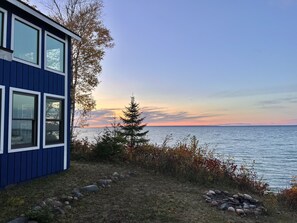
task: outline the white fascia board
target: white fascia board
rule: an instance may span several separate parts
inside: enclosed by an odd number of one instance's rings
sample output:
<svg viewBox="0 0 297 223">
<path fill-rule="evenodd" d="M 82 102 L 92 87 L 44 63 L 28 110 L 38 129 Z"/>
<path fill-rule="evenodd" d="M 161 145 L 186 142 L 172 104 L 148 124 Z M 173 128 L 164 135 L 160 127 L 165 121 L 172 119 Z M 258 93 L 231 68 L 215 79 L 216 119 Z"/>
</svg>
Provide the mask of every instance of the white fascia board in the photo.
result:
<svg viewBox="0 0 297 223">
<path fill-rule="evenodd" d="M 66 34 L 71 37 L 79 41 L 81 40 L 81 37 L 78 35 L 65 28 L 65 27 L 55 22 L 46 16 L 42 14 L 42 13 L 35 10 L 34 10 L 21 2 L 17 0 L 7 0 L 5 1 L 9 2 L 19 8 L 31 14 L 42 21 L 50 25 Z"/>
</svg>

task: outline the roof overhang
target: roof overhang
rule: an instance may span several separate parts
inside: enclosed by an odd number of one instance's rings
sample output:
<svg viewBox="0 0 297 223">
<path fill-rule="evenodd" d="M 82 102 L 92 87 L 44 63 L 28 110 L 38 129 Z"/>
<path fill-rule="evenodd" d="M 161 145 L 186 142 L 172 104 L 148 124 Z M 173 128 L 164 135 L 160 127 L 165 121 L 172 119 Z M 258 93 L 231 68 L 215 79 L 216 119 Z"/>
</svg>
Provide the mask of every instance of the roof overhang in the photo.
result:
<svg viewBox="0 0 297 223">
<path fill-rule="evenodd" d="M 73 38 L 79 41 L 81 40 L 81 37 L 77 34 L 73 32 L 56 22 L 50 18 L 46 16 L 40 12 L 34 9 L 26 4 L 21 2 L 18 0 L 5 0 L 8 2 L 25 11 L 31 14 L 42 21 L 50 25 L 64 33 Z"/>
</svg>

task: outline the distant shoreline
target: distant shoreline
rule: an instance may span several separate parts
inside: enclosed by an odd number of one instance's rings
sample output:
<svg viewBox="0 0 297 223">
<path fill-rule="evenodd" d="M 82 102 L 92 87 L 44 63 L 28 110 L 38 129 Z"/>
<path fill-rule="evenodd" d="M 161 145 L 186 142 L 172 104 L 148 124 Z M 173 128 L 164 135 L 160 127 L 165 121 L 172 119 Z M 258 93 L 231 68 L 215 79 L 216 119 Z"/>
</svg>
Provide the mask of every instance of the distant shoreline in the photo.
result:
<svg viewBox="0 0 297 223">
<path fill-rule="evenodd" d="M 297 127 L 297 125 L 182 125 L 162 126 L 163 125 L 157 126 L 153 126 L 147 125 L 147 127 L 170 127 L 168 128 L 175 127 Z M 93 126 L 79 127 L 75 126 L 74 128 L 86 128 L 84 129 L 91 128 L 99 128 L 112 127 L 110 126 Z"/>
</svg>

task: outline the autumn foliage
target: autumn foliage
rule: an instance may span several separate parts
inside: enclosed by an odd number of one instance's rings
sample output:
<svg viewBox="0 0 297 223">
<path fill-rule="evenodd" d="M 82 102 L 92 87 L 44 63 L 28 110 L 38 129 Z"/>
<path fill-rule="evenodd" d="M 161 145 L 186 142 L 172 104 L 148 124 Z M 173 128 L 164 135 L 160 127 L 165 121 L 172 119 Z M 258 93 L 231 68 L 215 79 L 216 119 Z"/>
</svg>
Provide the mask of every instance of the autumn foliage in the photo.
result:
<svg viewBox="0 0 297 223">
<path fill-rule="evenodd" d="M 281 202 L 286 203 L 284 204 L 296 210 L 297 206 L 297 177 L 295 176 L 292 180 L 292 184 L 291 188 L 286 189 L 282 191 L 281 192 L 279 197 L 281 201 Z"/>
<path fill-rule="evenodd" d="M 244 166 L 237 166 L 232 159 L 223 160 L 215 157 L 214 152 L 210 150 L 205 146 L 205 148 L 199 146 L 198 141 L 194 135 L 187 144 L 185 141 L 177 143 L 174 149 L 165 145 L 161 146 L 151 145 L 145 145 L 135 150 L 131 148 L 126 150 L 126 157 L 129 161 L 150 169 L 154 169 L 157 171 L 194 182 L 198 182 L 204 184 L 222 184 L 236 186 L 240 189 L 248 190 L 259 193 L 263 193 L 267 189 L 268 185 L 257 178 L 256 174 L 253 169 L 249 169 Z"/>
</svg>

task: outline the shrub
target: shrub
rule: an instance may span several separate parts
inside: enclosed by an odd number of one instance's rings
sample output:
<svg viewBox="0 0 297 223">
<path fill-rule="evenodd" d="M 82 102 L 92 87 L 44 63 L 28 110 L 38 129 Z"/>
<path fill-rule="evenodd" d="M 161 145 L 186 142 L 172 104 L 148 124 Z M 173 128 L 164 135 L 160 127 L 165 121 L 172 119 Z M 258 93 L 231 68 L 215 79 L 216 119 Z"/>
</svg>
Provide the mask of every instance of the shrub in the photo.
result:
<svg viewBox="0 0 297 223">
<path fill-rule="evenodd" d="M 294 176 L 291 182 L 291 187 L 280 192 L 279 198 L 281 202 L 288 206 L 289 207 L 293 209 L 296 209 L 297 207 L 297 176 Z"/>
<path fill-rule="evenodd" d="M 89 141 L 87 137 L 86 137 L 82 139 L 73 138 L 70 145 L 71 149 L 71 159 L 74 160 L 89 160 L 91 156 L 92 149 L 92 145 Z"/>
<path fill-rule="evenodd" d="M 96 159 L 105 159 L 112 160 L 121 158 L 123 154 L 124 144 L 125 140 L 118 131 L 114 128 L 111 130 L 107 128 L 106 128 L 103 133 L 102 135 L 103 136 L 99 135 L 95 138 L 96 143 L 92 145 L 92 153 Z"/>
<path fill-rule="evenodd" d="M 168 147 L 166 142 L 161 147 L 154 145 L 145 145 L 135 150 L 130 148 L 126 150 L 126 156 L 128 160 L 149 168 L 153 168 L 158 171 L 192 181 L 204 184 L 230 184 L 238 186 L 239 189 L 247 189 L 255 192 L 262 193 L 267 189 L 268 185 L 260 180 L 258 180 L 255 172 L 253 169 L 249 169 L 244 166 L 237 166 L 232 159 L 225 160 L 216 158 L 213 151 L 208 149 L 207 146 L 203 147 L 199 146 L 197 138 L 194 136 L 189 139 L 178 142 L 173 148 Z"/>
</svg>

